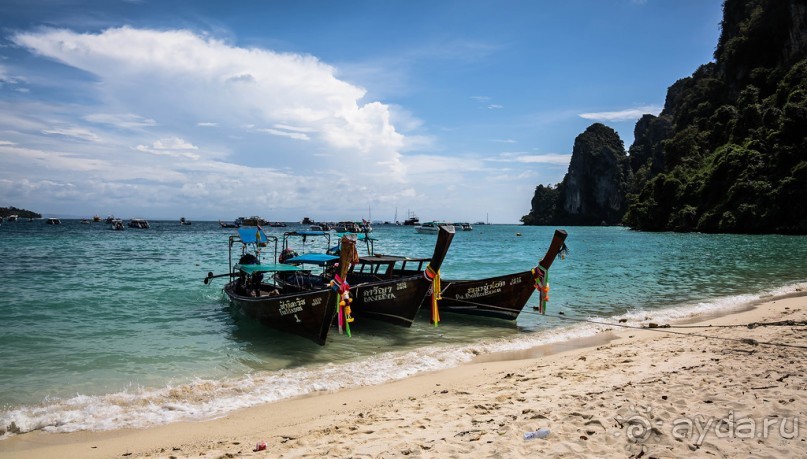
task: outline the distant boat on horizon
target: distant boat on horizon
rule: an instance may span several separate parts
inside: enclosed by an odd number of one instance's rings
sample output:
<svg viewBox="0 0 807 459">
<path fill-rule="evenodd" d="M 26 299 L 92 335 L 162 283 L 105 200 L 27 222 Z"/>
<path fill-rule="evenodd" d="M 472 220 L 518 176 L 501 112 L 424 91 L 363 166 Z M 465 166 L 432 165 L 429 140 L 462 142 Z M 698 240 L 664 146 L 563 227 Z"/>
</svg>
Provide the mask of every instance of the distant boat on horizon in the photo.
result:
<svg viewBox="0 0 807 459">
<path fill-rule="evenodd" d="M 486 213 L 486 221 L 480 221 L 473 223 L 476 225 L 485 225 L 489 224 L 489 214 Z"/>
<path fill-rule="evenodd" d="M 269 221 L 266 220 L 259 216 L 251 216 L 249 217 L 238 217 L 234 223 L 240 226 L 259 226 L 268 225 Z"/>
<path fill-rule="evenodd" d="M 405 220 L 403 224 L 405 225 L 412 226 L 417 225 L 420 223 L 419 219 L 412 210 L 407 212 L 408 216 L 406 220 Z"/>
</svg>

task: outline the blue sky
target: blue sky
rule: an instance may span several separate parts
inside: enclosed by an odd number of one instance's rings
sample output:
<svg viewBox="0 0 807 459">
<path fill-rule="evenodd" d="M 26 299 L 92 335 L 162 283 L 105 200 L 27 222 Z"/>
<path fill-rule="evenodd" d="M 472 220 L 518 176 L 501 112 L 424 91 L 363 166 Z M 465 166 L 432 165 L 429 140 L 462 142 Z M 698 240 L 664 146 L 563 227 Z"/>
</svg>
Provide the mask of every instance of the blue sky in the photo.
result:
<svg viewBox="0 0 807 459">
<path fill-rule="evenodd" d="M 12 205 L 58 216 L 114 215 L 125 218 L 228 220 L 254 214 L 282 221 L 359 219 L 390 220 L 413 211 L 423 220 L 516 222 L 528 212 L 536 185 L 558 183 L 566 173 L 575 137 L 596 121 L 616 129 L 628 149 L 636 120 L 644 113 L 660 113 L 669 86 L 711 60 L 719 36 L 722 4 L 719 0 L 461 1 L 390 0 L 356 1 L 159 1 L 3 0 L 0 4 L 0 206 Z"/>
</svg>

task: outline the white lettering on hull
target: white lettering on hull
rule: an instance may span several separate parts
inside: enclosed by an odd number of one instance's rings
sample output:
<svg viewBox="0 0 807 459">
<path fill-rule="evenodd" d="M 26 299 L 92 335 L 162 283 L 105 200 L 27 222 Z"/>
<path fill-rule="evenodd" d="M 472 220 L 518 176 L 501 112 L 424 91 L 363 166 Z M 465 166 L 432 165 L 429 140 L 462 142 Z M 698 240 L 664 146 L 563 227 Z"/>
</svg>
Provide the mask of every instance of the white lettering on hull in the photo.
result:
<svg viewBox="0 0 807 459">
<path fill-rule="evenodd" d="M 375 286 L 369 289 L 363 290 L 362 295 L 362 300 L 367 303 L 396 299 L 396 297 L 392 286 L 386 287 L 381 287 Z M 399 288 L 400 290 L 400 283 Z"/>
<path fill-rule="evenodd" d="M 455 294 L 456 299 L 464 300 L 484 297 L 500 293 L 505 285 L 505 281 L 501 280 L 499 281 L 491 282 L 480 286 L 468 288 L 463 294 Z"/>
<path fill-rule="evenodd" d="M 279 309 L 280 316 L 284 316 L 298 313 L 303 311 L 303 307 L 305 304 L 305 300 L 301 298 L 297 298 L 292 300 L 285 300 L 280 302 Z"/>
</svg>

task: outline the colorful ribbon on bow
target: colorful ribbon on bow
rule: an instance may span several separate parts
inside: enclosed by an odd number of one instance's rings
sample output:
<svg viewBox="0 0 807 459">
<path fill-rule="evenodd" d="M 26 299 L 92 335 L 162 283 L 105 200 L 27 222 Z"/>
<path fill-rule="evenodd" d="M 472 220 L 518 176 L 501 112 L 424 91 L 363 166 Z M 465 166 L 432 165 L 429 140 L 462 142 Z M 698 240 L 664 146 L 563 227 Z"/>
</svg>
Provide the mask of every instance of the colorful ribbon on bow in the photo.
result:
<svg viewBox="0 0 807 459">
<path fill-rule="evenodd" d="M 350 305 L 352 302 L 349 291 L 350 287 L 347 281 L 342 279 L 338 274 L 335 274 L 333 279 L 330 284 L 333 289 L 337 292 L 336 301 L 338 305 L 338 328 L 341 335 L 344 331 L 349 338 L 351 335 L 349 324 L 355 320 L 351 315 L 351 309 Z"/>
<path fill-rule="evenodd" d="M 432 283 L 432 294 L 431 305 L 432 321 L 435 327 L 437 327 L 440 320 L 438 306 L 438 302 L 441 298 L 441 287 L 439 270 L 435 271 L 429 264 L 423 273 L 425 278 Z"/>
<path fill-rule="evenodd" d="M 549 293 L 548 270 L 540 265 L 539 265 L 531 270 L 535 280 L 535 288 L 539 293 L 539 313 L 543 315 L 546 311 L 546 304 L 549 300 L 548 291 Z"/>
</svg>

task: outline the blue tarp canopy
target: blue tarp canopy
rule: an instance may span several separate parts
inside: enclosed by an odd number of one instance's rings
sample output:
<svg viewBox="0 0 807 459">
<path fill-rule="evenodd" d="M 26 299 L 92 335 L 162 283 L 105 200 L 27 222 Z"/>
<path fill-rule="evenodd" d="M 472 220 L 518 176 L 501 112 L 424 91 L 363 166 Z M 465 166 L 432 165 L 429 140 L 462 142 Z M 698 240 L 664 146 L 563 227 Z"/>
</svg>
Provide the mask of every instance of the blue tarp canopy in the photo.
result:
<svg viewBox="0 0 807 459">
<path fill-rule="evenodd" d="M 242 242 L 247 243 L 265 243 L 269 241 L 268 237 L 266 235 L 262 230 L 255 227 L 243 227 L 236 229 Z"/>
<path fill-rule="evenodd" d="M 287 272 L 299 271 L 304 270 L 297 266 L 285 264 L 273 264 L 236 264 L 235 268 L 249 274 L 260 272 Z"/>
<path fill-rule="evenodd" d="M 320 265 L 326 265 L 339 259 L 339 257 L 331 255 L 319 253 L 308 253 L 291 258 L 285 261 L 288 263 L 304 263 Z"/>
</svg>

